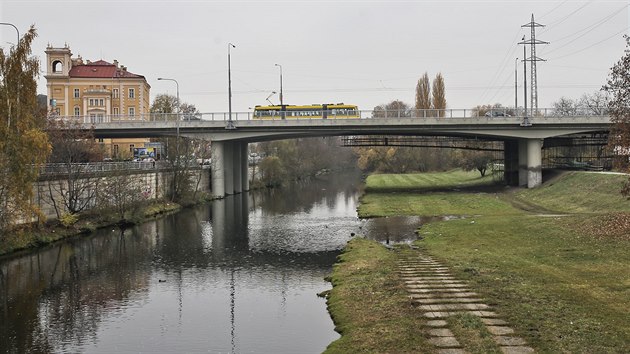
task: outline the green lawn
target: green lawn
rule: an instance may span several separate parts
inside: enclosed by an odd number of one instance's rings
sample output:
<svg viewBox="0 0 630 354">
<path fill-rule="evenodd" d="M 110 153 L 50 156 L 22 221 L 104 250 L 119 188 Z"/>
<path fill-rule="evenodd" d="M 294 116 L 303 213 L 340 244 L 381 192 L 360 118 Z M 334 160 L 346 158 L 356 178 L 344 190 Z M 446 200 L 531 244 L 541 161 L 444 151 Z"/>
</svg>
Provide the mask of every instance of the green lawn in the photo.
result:
<svg viewBox="0 0 630 354">
<path fill-rule="evenodd" d="M 474 171 L 467 172 L 462 170 L 453 170 L 446 172 L 403 174 L 376 174 L 368 176 L 366 180 L 366 192 L 378 192 L 415 191 L 430 191 L 449 190 L 490 185 L 494 184 L 493 177 L 489 174 L 482 178 L 478 172 Z"/>
<path fill-rule="evenodd" d="M 618 194 L 625 176 L 573 172 L 562 175 L 536 189 L 514 189 L 492 193 L 464 191 L 444 192 L 471 182 L 462 171 L 450 171 L 442 177 L 435 174 L 425 176 L 405 175 L 398 179 L 388 174 L 368 177 L 368 192 L 362 198 L 358 214 L 371 217 L 397 215 L 460 215 L 466 217 L 424 225 L 419 232 L 422 238 L 415 244 L 446 264 L 461 278 L 467 280 L 524 339 L 539 352 L 612 353 L 630 353 L 630 209 L 630 202 Z M 465 318 L 458 318 L 451 321 L 459 333 L 467 333 L 470 352 L 483 352 L 483 334 L 475 329 L 476 324 Z M 359 255 L 355 262 L 363 262 L 366 268 L 373 268 L 373 250 Z M 341 278 L 348 284 L 363 281 L 345 273 Z M 358 296 L 352 306 L 361 307 L 363 299 L 371 296 Z M 442 191 L 418 193 L 419 190 L 429 191 L 436 189 Z M 399 352 L 395 346 L 389 352 Z"/>
<path fill-rule="evenodd" d="M 494 306 L 497 312 L 513 326 L 519 335 L 526 339 L 533 347 L 543 352 L 630 353 L 630 243 L 626 240 L 599 240 L 573 227 L 584 217 L 577 216 L 552 218 L 528 215 L 514 216 L 486 216 L 474 219 L 475 223 L 469 219 L 429 224 L 422 228 L 421 235 L 424 239 L 418 242 L 431 254 L 448 264 L 458 277 L 466 280 Z"/>
<path fill-rule="evenodd" d="M 569 172 L 546 184 L 542 188 L 528 189 L 517 192 L 514 197 L 540 206 L 550 210 L 566 213 L 595 213 L 619 211 L 630 211 L 630 202 L 619 193 L 628 176 L 582 172 Z"/>
</svg>

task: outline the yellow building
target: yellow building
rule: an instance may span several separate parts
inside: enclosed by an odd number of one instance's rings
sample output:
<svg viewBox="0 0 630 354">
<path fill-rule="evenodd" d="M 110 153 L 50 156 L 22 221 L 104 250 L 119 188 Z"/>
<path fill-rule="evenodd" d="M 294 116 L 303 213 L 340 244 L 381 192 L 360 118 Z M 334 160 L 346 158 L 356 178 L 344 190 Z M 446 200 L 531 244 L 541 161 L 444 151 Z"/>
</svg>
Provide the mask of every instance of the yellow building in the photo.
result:
<svg viewBox="0 0 630 354">
<path fill-rule="evenodd" d="M 54 48 L 49 45 L 46 50 L 47 88 L 49 111 L 58 116 L 67 117 L 73 117 L 85 123 L 95 123 L 119 120 L 138 120 L 147 119 L 150 108 L 150 87 L 144 76 L 129 72 L 125 66 L 119 65 L 117 59 L 112 63 L 101 60 L 93 62 L 88 60 L 84 62 L 80 56 L 73 58 L 70 48 L 66 45 L 62 48 Z M 131 157 L 134 148 L 144 148 L 150 139 L 104 139 L 105 154 L 114 157 Z"/>
</svg>

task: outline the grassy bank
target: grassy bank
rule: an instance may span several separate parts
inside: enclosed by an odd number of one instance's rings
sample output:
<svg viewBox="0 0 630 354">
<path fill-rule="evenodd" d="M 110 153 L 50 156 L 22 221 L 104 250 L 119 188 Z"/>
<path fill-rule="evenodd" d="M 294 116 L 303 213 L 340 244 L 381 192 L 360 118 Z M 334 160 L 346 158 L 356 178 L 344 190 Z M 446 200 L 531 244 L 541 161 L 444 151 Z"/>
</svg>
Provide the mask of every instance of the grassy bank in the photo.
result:
<svg viewBox="0 0 630 354">
<path fill-rule="evenodd" d="M 421 330 L 423 321 L 419 314 L 415 312 L 396 270 L 396 253 L 386 249 L 377 243 L 358 238 L 352 240 L 341 255 L 334 269 L 331 281 L 334 285 L 328 299 L 328 307 L 336 326 L 336 330 L 342 334 L 341 338 L 330 344 L 325 353 L 352 353 L 363 352 L 386 353 L 409 353 L 421 351 L 426 352 L 433 350 L 431 345 L 427 344 L 424 335 Z"/>
<path fill-rule="evenodd" d="M 449 266 L 458 277 L 469 282 L 495 309 L 532 347 L 541 352 L 614 353 L 630 352 L 630 220 L 630 203 L 618 194 L 625 176 L 573 172 L 558 177 L 539 188 L 530 190 L 508 190 L 500 193 L 458 192 L 416 192 L 434 189 L 435 176 L 424 179 L 412 176 L 397 179 L 384 175 L 370 176 L 367 181 L 369 191 L 363 198 L 358 212 L 364 216 L 412 215 L 465 215 L 464 219 L 433 223 L 422 227 L 417 245 Z M 461 185 L 451 172 L 441 181 L 450 180 L 454 187 Z M 371 267 L 371 256 L 368 252 L 361 260 Z M 348 273 L 348 279 L 341 276 L 344 282 L 357 281 Z M 564 215 L 542 215 L 545 211 Z M 392 347 L 389 352 L 406 351 Z M 416 184 L 408 185 L 408 180 L 417 180 Z M 449 188 L 439 181 L 440 189 Z M 353 257 L 351 249 L 346 257 Z"/>
</svg>

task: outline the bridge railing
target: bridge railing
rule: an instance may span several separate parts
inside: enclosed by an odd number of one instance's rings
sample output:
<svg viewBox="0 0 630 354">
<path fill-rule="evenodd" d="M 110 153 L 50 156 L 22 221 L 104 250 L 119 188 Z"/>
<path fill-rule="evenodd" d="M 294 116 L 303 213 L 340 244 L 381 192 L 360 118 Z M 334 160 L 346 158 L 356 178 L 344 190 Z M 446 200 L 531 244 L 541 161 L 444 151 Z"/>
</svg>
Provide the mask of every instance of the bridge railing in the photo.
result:
<svg viewBox="0 0 630 354">
<path fill-rule="evenodd" d="M 587 110 L 560 110 L 552 108 L 543 108 L 533 111 L 529 110 L 508 108 L 495 108 L 488 110 L 468 109 L 418 109 L 396 110 L 360 110 L 350 116 L 338 114 L 334 111 L 326 111 L 327 118 L 309 116 L 306 111 L 301 114 L 294 114 L 300 117 L 286 117 L 287 120 L 315 120 L 320 121 L 324 119 L 367 119 L 390 118 L 447 119 L 459 119 L 493 121 L 512 121 L 528 117 L 531 121 L 554 119 L 565 119 L 569 121 L 573 118 L 578 118 L 582 120 L 586 117 L 597 117 L 601 118 L 610 116 L 608 110 L 604 108 L 595 108 Z M 212 112 L 208 113 L 185 114 L 167 113 L 153 113 L 134 115 L 60 116 L 50 117 L 55 119 L 74 120 L 88 124 L 117 123 L 176 122 L 224 121 L 240 121 L 263 120 L 255 116 L 253 112 L 232 112 L 231 118 L 229 112 Z M 280 114 L 263 118 L 267 120 L 283 120 Z"/>
<path fill-rule="evenodd" d="M 125 161 L 119 162 L 105 162 L 75 163 L 70 164 L 62 163 L 48 163 L 39 166 L 39 174 L 43 176 L 60 175 L 71 173 L 93 173 L 104 172 L 138 170 L 150 170 L 159 169 L 167 167 L 164 163 L 160 161 L 151 162 L 141 161 L 143 162 Z"/>
</svg>

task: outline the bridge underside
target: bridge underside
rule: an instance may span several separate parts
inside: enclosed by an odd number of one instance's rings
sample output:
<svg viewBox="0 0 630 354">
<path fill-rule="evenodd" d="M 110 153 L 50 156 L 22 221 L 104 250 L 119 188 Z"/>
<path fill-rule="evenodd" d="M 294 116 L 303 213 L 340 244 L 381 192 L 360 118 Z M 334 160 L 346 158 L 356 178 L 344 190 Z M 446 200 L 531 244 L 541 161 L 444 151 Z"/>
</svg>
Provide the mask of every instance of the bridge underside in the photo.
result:
<svg viewBox="0 0 630 354">
<path fill-rule="evenodd" d="M 213 141 L 212 146 L 212 192 L 215 197 L 221 197 L 249 190 L 248 167 L 248 153 L 247 142 L 237 141 Z M 518 139 L 516 140 L 508 140 L 503 142 L 504 158 L 504 174 L 505 182 L 509 185 L 533 188 L 540 186 L 542 182 L 542 153 L 543 139 Z"/>
</svg>

